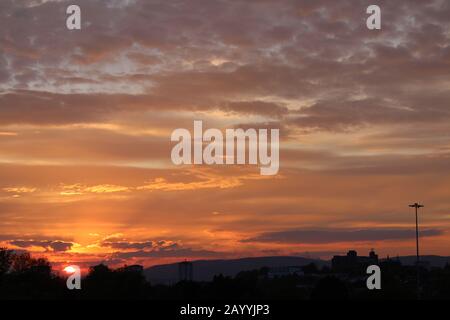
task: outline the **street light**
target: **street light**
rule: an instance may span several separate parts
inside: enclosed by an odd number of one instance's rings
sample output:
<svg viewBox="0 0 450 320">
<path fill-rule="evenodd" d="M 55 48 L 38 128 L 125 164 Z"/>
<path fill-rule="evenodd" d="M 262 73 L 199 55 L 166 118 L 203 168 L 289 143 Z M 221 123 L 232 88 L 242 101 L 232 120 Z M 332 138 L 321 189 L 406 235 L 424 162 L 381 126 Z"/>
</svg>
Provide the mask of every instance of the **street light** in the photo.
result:
<svg viewBox="0 0 450 320">
<path fill-rule="evenodd" d="M 415 209 L 416 227 L 416 258 L 417 278 L 417 296 L 419 300 L 420 298 L 420 284 L 419 271 L 420 273 L 419 264 L 419 238 L 418 219 L 418 209 L 423 207 L 425 206 L 418 203 L 415 203 L 408 206 Z"/>
</svg>

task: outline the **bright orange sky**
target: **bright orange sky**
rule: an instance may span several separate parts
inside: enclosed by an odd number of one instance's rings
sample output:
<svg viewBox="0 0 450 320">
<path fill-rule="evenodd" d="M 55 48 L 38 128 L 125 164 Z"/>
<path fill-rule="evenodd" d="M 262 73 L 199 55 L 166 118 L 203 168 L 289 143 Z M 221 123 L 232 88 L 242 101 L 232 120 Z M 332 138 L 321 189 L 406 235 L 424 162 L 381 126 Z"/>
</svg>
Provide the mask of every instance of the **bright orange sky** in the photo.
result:
<svg viewBox="0 0 450 320">
<path fill-rule="evenodd" d="M 372 247 L 382 255 L 415 255 L 414 213 L 407 205 L 417 201 L 426 204 L 420 213 L 422 254 L 449 255 L 450 207 L 450 3 L 446 1 L 378 1 L 382 9 L 382 31 L 369 31 L 365 25 L 367 1 L 201 1 L 110 1 L 107 7 L 103 2 L 77 1 L 82 10 L 82 31 L 68 31 L 65 26 L 67 1 L 0 1 L 0 245 L 49 257 L 54 263 L 90 265 L 101 262 L 116 265 L 136 263 L 148 265 L 184 259 L 205 259 L 271 255 L 297 255 L 326 258 L 353 248 L 365 255 Z M 173 166 L 170 157 L 170 133 L 178 127 L 192 130 L 193 120 L 202 120 L 207 128 L 280 128 L 280 172 L 275 176 L 260 176 L 258 166 Z"/>
</svg>

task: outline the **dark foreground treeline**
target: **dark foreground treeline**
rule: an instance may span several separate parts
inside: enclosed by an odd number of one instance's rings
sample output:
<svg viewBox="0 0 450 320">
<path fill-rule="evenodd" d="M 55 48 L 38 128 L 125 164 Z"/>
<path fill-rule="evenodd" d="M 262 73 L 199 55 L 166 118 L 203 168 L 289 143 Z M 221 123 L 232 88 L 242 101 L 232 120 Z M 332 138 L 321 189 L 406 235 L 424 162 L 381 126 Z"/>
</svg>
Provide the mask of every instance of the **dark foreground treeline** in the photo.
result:
<svg viewBox="0 0 450 320">
<path fill-rule="evenodd" d="M 186 300 L 190 301 L 201 300 L 230 299 L 234 300 L 245 299 L 291 300 L 296 299 L 413 299 L 417 298 L 416 285 L 416 268 L 406 267 L 392 261 L 385 261 L 380 264 L 382 272 L 382 290 L 367 290 L 365 280 L 366 276 L 360 273 L 338 274 L 326 267 L 319 270 L 314 264 L 303 267 L 304 275 L 300 276 L 294 275 L 272 278 L 267 267 L 259 270 L 241 272 L 235 278 L 216 276 L 212 282 L 180 282 L 171 286 L 161 285 L 152 285 L 147 281 L 142 273 L 125 268 L 111 269 L 102 264 L 90 268 L 88 275 L 82 279 L 82 290 L 67 290 L 66 279 L 55 274 L 47 260 L 33 258 L 27 253 L 16 253 L 0 248 L 0 299 L 141 299 L 164 300 Z M 421 298 L 426 299 L 450 299 L 450 265 L 445 267 L 429 270 L 421 269 Z"/>
</svg>

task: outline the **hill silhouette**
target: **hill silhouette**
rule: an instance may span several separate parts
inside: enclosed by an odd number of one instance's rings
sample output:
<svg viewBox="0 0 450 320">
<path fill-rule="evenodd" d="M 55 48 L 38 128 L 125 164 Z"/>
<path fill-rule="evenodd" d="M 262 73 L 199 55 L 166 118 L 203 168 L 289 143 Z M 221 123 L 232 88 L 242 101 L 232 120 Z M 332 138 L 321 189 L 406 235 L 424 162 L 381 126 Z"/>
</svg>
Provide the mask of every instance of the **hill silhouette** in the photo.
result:
<svg viewBox="0 0 450 320">
<path fill-rule="evenodd" d="M 140 265 L 135 265 L 112 268 L 102 264 L 91 266 L 87 274 L 81 280 L 83 290 L 68 290 L 66 284 L 67 275 L 54 272 L 50 262 L 43 258 L 34 258 L 28 253 L 19 253 L 0 247 L 0 299 L 144 299 L 166 301 L 192 301 L 226 299 L 259 299 L 334 300 L 351 299 L 355 300 L 376 299 L 416 299 L 419 291 L 421 299 L 450 299 L 450 264 L 446 263 L 443 268 L 433 267 L 433 263 L 441 264 L 448 261 L 449 257 L 424 256 L 422 260 L 429 262 L 419 268 L 421 283 L 420 292 L 417 288 L 417 270 L 415 266 L 401 264 L 401 260 L 409 257 L 380 260 L 378 264 L 382 272 L 381 283 L 383 290 L 368 290 L 366 283 L 367 274 L 365 268 L 353 268 L 345 271 L 329 266 L 327 261 L 296 257 L 264 257 L 227 260 L 201 260 L 192 262 L 194 269 L 194 282 L 189 279 L 178 280 L 178 264 L 155 266 L 144 270 Z M 289 266 L 301 268 L 285 268 L 270 270 L 272 268 Z"/>
<path fill-rule="evenodd" d="M 259 269 L 265 267 L 272 268 L 276 267 L 299 266 L 304 266 L 313 263 L 320 268 L 323 266 L 330 266 L 331 262 L 327 260 L 315 259 L 293 256 L 268 256 L 266 257 L 253 257 L 234 259 L 202 260 L 196 260 L 192 261 L 194 272 L 193 276 L 195 281 L 211 281 L 217 275 L 221 274 L 224 276 L 235 277 L 239 272 Z M 154 284 L 172 284 L 178 282 L 178 263 L 166 264 L 153 266 L 145 269 L 144 274 L 147 280 Z M 436 267 L 443 268 L 446 264 L 450 264 L 450 256 L 443 256 L 428 255 L 421 256 L 421 260 L 427 262 L 430 267 Z M 416 256 L 400 256 L 393 259 L 398 260 L 405 266 L 415 266 Z"/>
<path fill-rule="evenodd" d="M 429 263 L 430 268 L 431 267 L 437 267 L 441 268 L 445 267 L 446 264 L 450 264 L 450 256 L 425 255 L 424 256 L 420 256 L 420 260 Z M 398 257 L 398 258 L 402 264 L 403 265 L 408 266 L 412 266 L 416 264 L 416 259 L 417 259 L 415 255 L 411 256 L 402 256 Z"/>
<path fill-rule="evenodd" d="M 215 275 L 221 274 L 224 276 L 235 277 L 239 272 L 259 269 L 265 267 L 269 268 L 291 266 L 304 266 L 314 262 L 319 267 L 330 264 L 329 262 L 317 259 L 313 259 L 301 257 L 289 256 L 270 256 L 266 257 L 255 257 L 235 259 L 205 260 L 199 260 L 191 261 L 193 265 L 193 276 L 195 281 L 211 281 Z M 153 266 L 144 270 L 145 278 L 153 284 L 170 284 L 178 281 L 178 262 L 172 264 L 168 264 Z"/>
</svg>

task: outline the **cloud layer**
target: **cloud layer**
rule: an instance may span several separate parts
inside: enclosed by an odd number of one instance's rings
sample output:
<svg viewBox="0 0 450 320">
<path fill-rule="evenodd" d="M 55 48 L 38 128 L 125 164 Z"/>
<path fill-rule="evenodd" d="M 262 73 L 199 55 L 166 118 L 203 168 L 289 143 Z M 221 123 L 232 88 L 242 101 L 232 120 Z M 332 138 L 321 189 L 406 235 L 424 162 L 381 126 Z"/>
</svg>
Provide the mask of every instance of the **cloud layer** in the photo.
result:
<svg viewBox="0 0 450 320">
<path fill-rule="evenodd" d="M 82 31 L 72 32 L 65 27 L 67 1 L 2 0 L 0 8 L 0 233 L 13 236 L 0 238 L 0 244 L 50 255 L 54 261 L 94 261 L 154 263 L 178 259 L 261 255 L 267 252 L 290 255 L 299 252 L 342 252 L 350 245 L 366 249 L 376 243 L 383 254 L 410 253 L 412 217 L 407 204 L 422 200 L 426 205 L 421 220 L 424 249 L 433 254 L 448 254 L 450 160 L 450 73 L 450 3 L 446 1 L 377 1 L 382 9 L 382 31 L 368 31 L 365 23 L 368 0 L 318 1 L 149 1 L 77 1 L 82 9 Z M 260 178 L 257 167 L 174 167 L 170 160 L 170 133 L 177 128 L 192 128 L 193 120 L 202 120 L 208 128 L 279 128 L 281 132 L 281 171 L 275 178 Z"/>
</svg>

